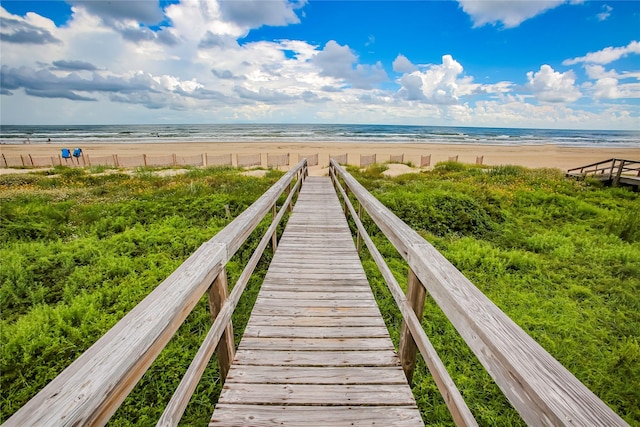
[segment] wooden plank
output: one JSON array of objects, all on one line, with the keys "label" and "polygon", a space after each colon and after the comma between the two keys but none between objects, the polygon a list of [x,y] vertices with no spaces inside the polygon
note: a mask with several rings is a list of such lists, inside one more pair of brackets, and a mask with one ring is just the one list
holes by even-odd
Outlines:
[{"label": "wooden plank", "polygon": [[388,332],[386,328],[381,326],[376,327],[366,326],[349,326],[348,324],[334,327],[318,326],[313,326],[309,327],[303,326],[257,326],[249,323],[246,328],[243,336],[252,337],[262,337],[285,338],[297,337],[302,338],[342,338],[369,337],[373,338],[382,337],[388,337]]},{"label": "wooden plank", "polygon": [[255,326],[344,326],[346,322],[353,326],[376,326],[385,327],[384,322],[380,316],[374,315],[366,317],[361,316],[357,317],[351,316],[347,318],[344,316],[292,316],[262,315],[255,313],[251,317],[251,323]]},{"label": "wooden plank", "polygon": [[238,349],[253,350],[310,350],[335,351],[358,350],[376,351],[385,350],[394,351],[394,347],[386,337],[343,337],[333,338],[281,337],[244,337]]},{"label": "wooden plank", "polygon": [[351,406],[364,405],[404,406],[415,405],[415,401],[409,387],[404,384],[358,384],[354,385],[314,384],[247,384],[234,382],[224,386],[224,390],[219,399],[219,403],[236,404],[302,405],[329,405],[334,406],[347,405]]},{"label": "wooden plank", "polygon": [[230,380],[239,383],[289,384],[406,384],[403,372],[399,367],[303,367],[298,366],[286,367],[270,367],[266,369],[260,366],[242,365],[234,365],[229,373]]},{"label": "wooden plank", "polygon": [[252,313],[263,315],[306,316],[318,317],[319,316],[325,316],[334,317],[338,316],[347,317],[364,317],[379,316],[379,311],[377,307],[326,307],[304,306],[291,307],[283,306],[255,306]]},{"label": "wooden plank", "polygon": [[271,307],[279,307],[283,306],[290,307],[295,307],[299,306],[301,307],[334,308],[344,308],[367,307],[376,306],[375,300],[347,300],[311,299],[285,300],[272,299],[263,299],[256,302],[256,307],[258,304]]},{"label": "wooden plank", "polygon": [[323,352],[302,350],[298,351],[271,351],[249,350],[237,350],[234,362],[251,365],[274,366],[385,366],[395,367],[399,365],[399,359],[394,353],[388,352],[354,351],[339,351]]},{"label": "wooden plank", "polygon": [[421,417],[414,406],[405,407],[363,406],[356,407],[348,406],[276,406],[254,405],[240,405],[220,404],[209,426],[243,427],[248,426],[258,427],[279,425],[294,426],[330,426],[334,427],[349,426],[369,426],[376,425],[393,427],[400,426],[421,425]]},{"label": "wooden plank", "polygon": [[363,289],[363,292],[346,292],[330,293],[312,290],[302,292],[280,291],[281,290],[268,291],[261,293],[261,299],[268,299],[285,300],[301,298],[305,300],[362,300],[375,301],[375,300],[372,294]]}]

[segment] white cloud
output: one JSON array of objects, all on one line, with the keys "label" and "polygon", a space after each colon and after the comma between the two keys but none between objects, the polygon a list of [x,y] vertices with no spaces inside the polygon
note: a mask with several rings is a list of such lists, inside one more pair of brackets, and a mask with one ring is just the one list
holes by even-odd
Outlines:
[{"label": "white cloud", "polygon": [[[640,72],[632,73],[625,73],[619,74],[614,70],[606,70],[602,65],[587,65],[585,68],[589,78],[597,81],[594,83],[587,83],[583,85],[591,94],[596,99],[609,99],[632,98],[640,98]],[[631,79],[636,81],[632,83],[622,83],[619,81]]]},{"label": "white cloud", "polygon": [[566,3],[578,3],[578,1],[556,0],[493,0],[489,1],[483,0],[458,0],[461,7],[472,19],[474,23],[474,27],[481,27],[488,24],[496,25],[500,21],[505,28],[513,28],[518,26],[523,22],[556,7]]},{"label": "white cloud", "polygon": [[147,24],[156,24],[162,20],[163,16],[158,1],[110,1],[100,0],[96,1],[76,0],[67,0],[68,3],[77,7],[85,9],[92,15],[100,17],[106,22],[114,21],[131,20]]},{"label": "white cloud", "polygon": [[[260,2],[256,9],[272,3],[273,10],[261,14],[241,11],[215,1],[183,0],[167,7],[164,13],[170,25],[158,31],[144,24],[154,19],[155,2],[136,11],[119,10],[102,17],[94,9],[74,5],[70,20],[59,28],[50,20],[32,13],[22,17],[12,15],[0,7],[2,42],[2,120],[7,123],[58,123],[210,122],[214,117],[216,121],[312,121],[416,124],[561,127],[583,123],[594,128],[598,115],[570,108],[563,104],[580,96],[573,73],[558,73],[550,68],[529,74],[527,87],[542,103],[533,103],[531,95],[516,94],[525,82],[508,81],[477,83],[451,55],[444,55],[440,64],[416,65],[400,53],[390,66],[402,76],[391,83],[381,63],[362,64],[355,50],[335,40],[321,46],[300,40],[245,42],[241,40],[250,28],[263,25],[283,25],[296,19],[297,7],[303,3],[290,4],[284,1]],[[592,96],[601,112],[607,99],[638,98],[638,73],[607,70],[595,62],[584,67],[591,82],[579,86],[585,95]],[[637,127],[637,107],[628,103],[604,115],[612,120],[605,127]],[[19,40],[24,34],[41,42],[28,44],[28,56]]]},{"label": "white cloud", "polygon": [[587,53],[587,55],[570,59],[563,61],[563,65],[574,65],[578,63],[584,63],[607,64],[615,61],[631,54],[640,54],[640,42],[636,41],[631,41],[627,46],[621,47],[608,47],[599,51]]},{"label": "white cloud", "polygon": [[298,24],[300,21],[294,10],[303,7],[307,1],[302,1],[299,3],[292,3],[286,0],[271,0],[267,1],[259,0],[245,0],[241,1],[227,0],[220,0],[220,9],[222,17],[225,21],[233,22],[244,28],[258,28],[264,25],[277,26],[282,26],[290,24]]},{"label": "white cloud", "polygon": [[613,8],[606,4],[602,6],[602,12],[596,15],[599,21],[603,21],[609,18],[613,9]]},{"label": "white cloud", "polygon": [[442,64],[436,65],[428,65],[424,71],[417,70],[403,75],[399,81],[401,88],[398,93],[399,97],[412,101],[416,100],[426,103],[447,105],[448,104],[455,104],[459,102],[461,96],[469,95],[480,89],[481,85],[473,83],[472,77],[462,76],[463,70],[463,66],[450,55],[444,55],[442,58]]},{"label": "white cloud", "polygon": [[451,104],[457,102],[460,94],[458,81],[458,77],[463,71],[462,65],[453,59],[452,55],[444,55],[442,58],[442,65],[431,65],[426,71],[422,72],[417,71],[403,77],[403,87],[406,88],[409,95],[409,99],[417,99],[416,96],[420,95],[423,100],[437,104]]},{"label": "white cloud", "polygon": [[573,72],[569,71],[562,73],[554,71],[553,68],[546,64],[541,66],[540,70],[536,73],[532,72],[527,73],[528,82],[526,86],[531,90],[534,95],[539,101],[555,103],[567,103],[572,102],[581,97],[581,93],[575,85],[575,76]]},{"label": "white cloud", "polygon": [[404,73],[409,73],[417,70],[417,67],[402,54],[398,54],[392,65],[395,72]]},{"label": "white cloud", "polygon": [[325,46],[323,50],[316,54],[312,62],[319,67],[321,76],[333,77],[341,80],[355,88],[362,89],[368,89],[388,79],[383,67],[380,62],[373,65],[361,64],[357,64],[358,58],[347,45],[341,46],[335,40],[330,40]]}]

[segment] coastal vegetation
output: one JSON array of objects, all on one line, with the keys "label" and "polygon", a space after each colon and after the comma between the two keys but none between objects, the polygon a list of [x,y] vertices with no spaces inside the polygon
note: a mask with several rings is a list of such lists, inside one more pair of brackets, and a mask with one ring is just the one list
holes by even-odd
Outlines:
[{"label": "coastal vegetation", "polygon": [[[389,208],[436,247],[509,316],[631,425],[640,425],[640,220],[640,195],[622,188],[604,188],[598,182],[568,180],[557,170],[503,166],[490,168],[446,162],[425,173],[383,177],[384,164],[350,172]],[[160,176],[148,168],[129,173],[116,170],[85,170],[60,167],[48,172],[0,176],[0,314],[1,423],[20,407],[119,320],[196,249],[245,209],[282,175],[269,170],[264,178],[246,176],[231,168],[194,169],[177,176]],[[110,425],[154,425],[205,335],[211,321],[204,297],[111,420]],[[525,425],[436,305],[428,298],[423,325],[481,425]],[[419,362],[412,387],[426,424],[451,425],[451,418],[424,364]],[[216,364],[211,362],[183,418],[183,425],[204,425],[208,419],[221,387]],[[363,250],[363,263],[394,341],[398,342],[401,318],[369,255]],[[271,255],[267,251],[233,317],[237,344]],[[393,247],[365,216],[365,224],[401,283],[406,282],[406,266]],[[262,224],[226,267],[233,285],[266,225]]]}]

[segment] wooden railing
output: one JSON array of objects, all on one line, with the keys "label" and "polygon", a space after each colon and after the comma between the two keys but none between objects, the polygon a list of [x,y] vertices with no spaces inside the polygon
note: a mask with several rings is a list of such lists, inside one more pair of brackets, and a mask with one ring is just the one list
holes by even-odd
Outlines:
[{"label": "wooden railing", "polygon": [[[5,426],[104,425],[120,405],[162,350],[203,295],[207,291],[214,321],[204,341],[158,423],[164,427],[177,424],[210,358],[217,347],[221,374],[226,373],[233,356],[233,335],[230,319],[252,273],[269,241],[276,242],[276,229],[307,173],[307,159],[303,159],[254,203],[214,237],[202,245],[164,281],[110,330],[20,409],[6,421]],[[269,212],[273,212],[273,220],[229,296],[227,294],[225,265]],[[277,200],[287,190],[289,194],[279,212],[275,214]]]},{"label": "wooden railing", "polygon": [[623,174],[631,172],[635,174],[635,176],[640,176],[640,161],[613,158],[591,164],[567,170],[567,175],[576,175],[578,174],[584,176],[596,175],[600,177],[604,177],[608,180],[610,180],[613,186],[618,185]]},{"label": "wooden railing", "polygon": [[[415,364],[415,346],[419,349],[457,425],[476,425],[475,421],[420,325],[425,294],[427,290],[511,403],[528,425],[599,426],[627,426],[624,421],[505,314],[430,244],[382,204],[336,162],[331,160],[330,175],[342,196],[345,204],[345,213],[352,216],[358,229],[357,244],[363,239],[380,270],[403,316],[404,321],[400,347],[400,356],[407,378],[411,378]],[[360,219],[363,209],[408,263],[410,270],[406,297],[402,292],[364,228]],[[357,214],[348,197],[349,192],[353,194],[359,205]]]}]

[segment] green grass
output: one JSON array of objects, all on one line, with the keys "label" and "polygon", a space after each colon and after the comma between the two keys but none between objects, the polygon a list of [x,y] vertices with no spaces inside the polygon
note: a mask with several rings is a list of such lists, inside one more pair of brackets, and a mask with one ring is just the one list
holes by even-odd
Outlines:
[{"label": "green grass", "polygon": [[[393,178],[384,177],[372,168],[361,173],[355,168],[349,171],[382,202],[435,246],[484,293],[520,326],[631,425],[640,425],[640,277],[640,195],[627,189],[611,188],[566,179],[559,171],[508,166],[487,169],[448,162],[436,165],[433,171]],[[433,300],[428,297],[423,325],[477,419],[481,425],[525,425],[506,400]],[[452,421],[424,364],[419,364],[414,380],[414,392],[426,423],[430,425],[451,425]],[[364,265],[396,345],[401,318],[373,262],[365,251],[363,255]],[[401,283],[406,284],[407,267],[395,250],[369,219],[365,224]]]},{"label": "green grass", "polygon": [[[390,178],[382,176],[385,166],[377,165],[360,172],[355,168],[349,169],[360,182],[437,248],[509,316],[630,424],[640,426],[640,219],[640,196],[625,189],[603,188],[599,183],[566,180],[559,171],[509,166],[490,168],[447,162],[429,172]],[[114,170],[107,175],[81,169],[57,168],[49,174],[0,175],[0,355],[1,423],[82,353],[160,283],[202,243],[212,237],[234,217],[243,211],[282,174],[270,170],[265,178],[246,177],[233,168],[195,169],[181,176],[162,178],[143,168],[130,175]],[[111,420],[110,425],[154,425],[203,339],[211,322],[204,297]],[[428,297],[423,325],[481,425],[507,426],[524,424],[438,307]],[[419,360],[413,388],[426,424],[452,425],[451,418],[423,362]],[[216,364],[211,362],[185,413],[182,425],[206,424],[221,388]],[[396,345],[402,319],[366,250],[362,261]],[[268,249],[234,315],[234,329],[238,343],[270,257]],[[403,287],[408,267],[369,219],[364,221]],[[226,267],[233,286],[267,224],[262,224]]]},{"label": "green grass", "polygon": [[[2,398],[0,421],[4,421],[100,337],[160,283],[205,241],[211,238],[230,221],[227,211],[234,217],[241,213],[283,174],[270,171],[264,179],[246,177],[233,169],[194,170],[178,177],[160,178],[144,170],[132,176],[120,173],[96,176],[79,169],[57,168],[55,177],[40,175],[5,175],[0,177],[0,260],[1,357],[0,362]],[[111,420],[112,425],[154,425],[202,341],[211,322],[204,297]],[[212,362],[183,419],[186,424],[202,424],[209,418],[220,388],[216,364]],[[269,259],[268,253],[250,283],[233,318],[238,342]],[[262,224],[226,266],[231,286],[235,283],[267,224]]]}]

